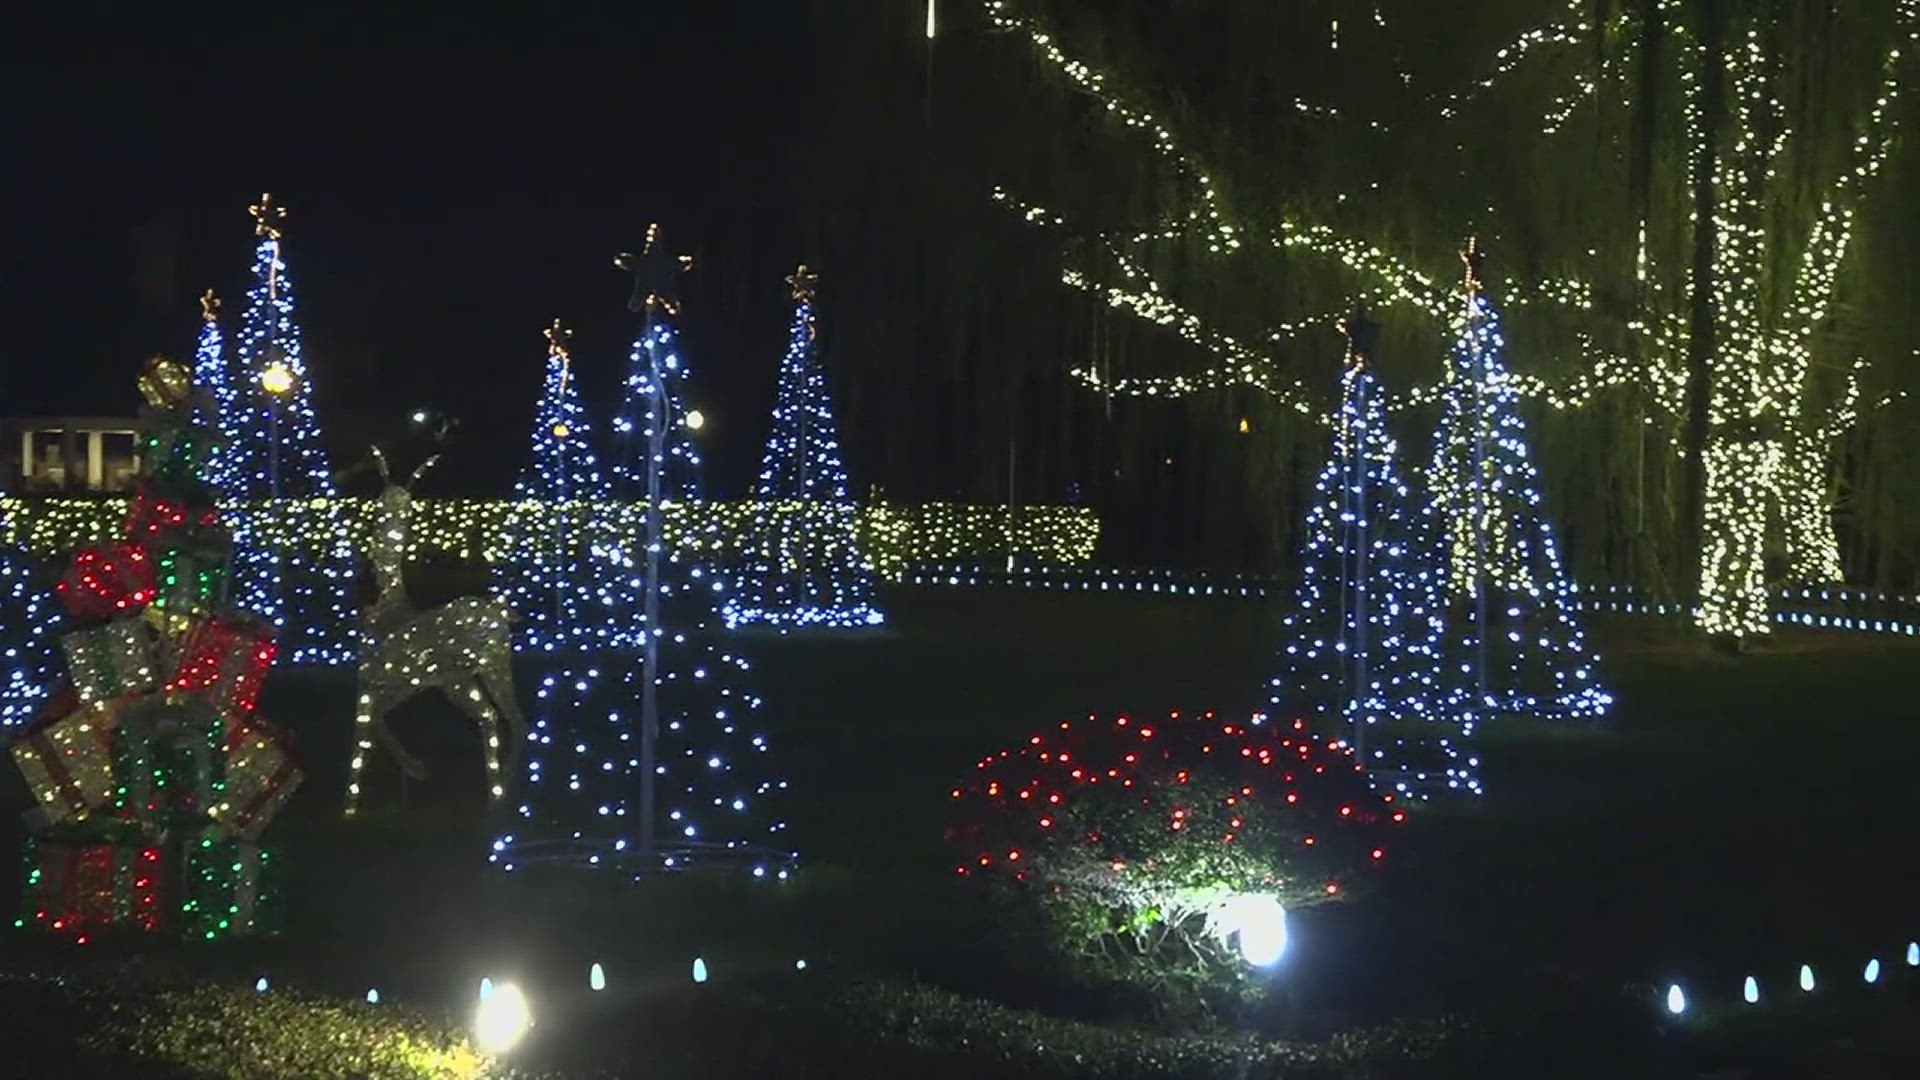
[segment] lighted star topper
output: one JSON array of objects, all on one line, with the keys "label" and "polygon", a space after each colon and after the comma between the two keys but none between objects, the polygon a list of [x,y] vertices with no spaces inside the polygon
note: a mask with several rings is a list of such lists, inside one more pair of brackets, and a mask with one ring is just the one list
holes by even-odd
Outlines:
[{"label": "lighted star topper", "polygon": [[634,291],[627,306],[636,313],[658,307],[669,315],[678,315],[677,281],[679,275],[691,269],[693,262],[692,254],[666,255],[659,242],[659,224],[649,225],[642,251],[638,256],[624,251],[615,257],[614,264],[634,277]]},{"label": "lighted star topper", "polygon": [[815,297],[818,281],[818,275],[810,271],[806,264],[800,264],[793,273],[785,279],[790,286],[792,299],[798,302],[811,302]]},{"label": "lighted star topper", "polygon": [[1465,286],[1470,297],[1478,294],[1483,288],[1483,279],[1482,272],[1485,253],[1478,247],[1477,238],[1470,236],[1466,247],[1459,254],[1465,268]]},{"label": "lighted star topper", "polygon": [[[549,343],[549,356],[558,357],[561,363],[560,395],[564,396],[570,373],[570,351],[567,343],[573,332],[564,326],[563,321],[557,318],[543,333]],[[562,421],[554,426],[553,432],[556,437],[565,438],[569,433],[569,427]]]},{"label": "lighted star topper", "polygon": [[217,312],[221,303],[213,290],[209,288],[199,297],[202,310],[203,320],[210,323],[217,321]]},{"label": "lighted star topper", "polygon": [[273,204],[270,193],[262,193],[259,202],[249,207],[249,213],[256,221],[256,235],[279,241],[282,235],[281,228],[288,214],[284,207]]}]

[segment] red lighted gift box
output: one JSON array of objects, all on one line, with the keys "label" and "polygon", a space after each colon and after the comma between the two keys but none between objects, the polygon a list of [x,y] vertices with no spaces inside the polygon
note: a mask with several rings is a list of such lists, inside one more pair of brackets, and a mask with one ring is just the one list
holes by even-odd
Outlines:
[{"label": "red lighted gift box", "polygon": [[164,900],[167,868],[161,849],[153,845],[76,839],[29,838],[25,846],[24,903],[18,924],[86,941],[88,935],[118,928],[154,933],[167,928],[170,913]]},{"label": "red lighted gift box", "polygon": [[276,653],[271,629],[262,623],[216,617],[199,622],[189,633],[181,649],[176,670],[166,686],[170,692],[202,692],[220,714],[228,720],[254,712],[261,685]]},{"label": "red lighted gift box", "polygon": [[157,590],[155,565],[145,550],[134,545],[115,545],[81,551],[74,556],[70,569],[56,585],[56,591],[68,613],[81,618],[110,618],[140,609],[153,600]]},{"label": "red lighted gift box", "polygon": [[218,524],[217,510],[210,505],[191,505],[180,497],[143,489],[134,497],[125,525],[125,535],[129,540],[146,541],[169,533],[188,532],[215,528]]}]

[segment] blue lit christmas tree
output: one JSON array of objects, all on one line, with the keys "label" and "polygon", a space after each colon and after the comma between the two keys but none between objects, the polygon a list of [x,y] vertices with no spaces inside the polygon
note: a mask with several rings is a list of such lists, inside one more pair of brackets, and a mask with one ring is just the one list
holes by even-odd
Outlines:
[{"label": "blue lit christmas tree", "polygon": [[496,566],[496,582],[521,620],[519,647],[549,651],[600,647],[612,642],[611,594],[615,570],[614,538],[605,513],[611,487],[593,448],[568,345],[571,334],[557,318],[545,332],[548,342],[545,380],[531,433],[531,460],[515,484],[515,504],[503,527],[504,558]]},{"label": "blue lit christmas tree", "polygon": [[352,657],[352,611],[348,598],[354,576],[354,555],[312,404],[312,385],[302,356],[301,337],[282,248],[285,211],[265,195],[251,209],[258,241],[236,347],[226,378],[207,384],[221,415],[220,428],[225,441],[217,484],[222,495],[238,503],[233,512],[235,555],[233,567],[236,604],[277,625],[279,646],[292,663],[339,663]]},{"label": "blue lit christmas tree", "polygon": [[1446,657],[1449,673],[1465,707],[1479,713],[1512,713],[1562,718],[1599,716],[1613,701],[1597,682],[1597,658],[1587,647],[1550,525],[1543,514],[1539,484],[1515,390],[1502,358],[1505,346],[1498,313],[1484,289],[1478,245],[1471,240],[1465,252],[1467,304],[1464,329],[1455,344],[1441,396],[1442,410],[1429,477],[1447,561],[1447,589],[1456,622],[1465,628]]},{"label": "blue lit christmas tree", "polygon": [[230,375],[224,337],[218,321],[220,302],[211,288],[200,297],[203,321],[196,347],[192,383],[203,391],[203,407],[211,409],[211,414],[198,417],[198,421],[218,430],[224,442],[210,456],[203,470],[203,478],[213,489],[219,502],[230,504],[236,502],[240,485],[232,467],[233,459],[225,444],[238,442],[239,431],[234,421],[236,414],[236,396]]},{"label": "blue lit christmas tree", "polygon": [[1369,366],[1378,326],[1356,314],[1343,323],[1349,342],[1331,455],[1320,475],[1306,519],[1295,610],[1285,618],[1281,672],[1272,680],[1271,706],[1276,720],[1307,719],[1324,734],[1349,740],[1375,783],[1418,795],[1442,787],[1479,794],[1478,761],[1466,751],[1472,719],[1456,707],[1442,674],[1443,643],[1447,633],[1442,562],[1435,551],[1432,513],[1424,493],[1402,481],[1395,463],[1399,448],[1385,426],[1384,393]]},{"label": "blue lit christmas tree", "polygon": [[723,612],[728,626],[762,624],[780,627],[880,625],[885,619],[873,602],[872,566],[862,555],[857,535],[858,508],[848,493],[848,477],[841,459],[825,373],[817,357],[813,302],[817,278],[803,264],[788,279],[795,304],[788,348],[780,372],[770,435],[755,493],[755,513],[744,544],[738,583]]},{"label": "blue lit christmas tree", "polygon": [[8,541],[5,528],[0,528],[0,727],[8,727],[31,720],[50,689],[56,671],[53,652],[56,645],[57,609],[50,590],[34,580],[31,556]]},{"label": "blue lit christmas tree", "polygon": [[608,669],[577,665],[544,676],[530,727],[527,782],[512,831],[494,842],[492,859],[506,868],[549,861],[621,868],[636,875],[706,864],[741,867],[758,878],[787,878],[796,855],[784,845],[786,824],[768,811],[787,783],[771,776],[769,742],[760,724],[760,698],[744,687],[749,665],[717,626],[722,584],[700,561],[705,544],[665,543],[664,509],[699,498],[699,456],[692,440],[698,414],[687,408],[684,389],[687,367],[673,343],[674,280],[690,261],[661,253],[655,227],[641,256],[617,259],[636,279],[632,307],[642,318],[622,408],[616,420],[616,498],[640,503],[644,514],[640,535],[619,542],[620,562],[632,585],[614,616],[620,652]]}]

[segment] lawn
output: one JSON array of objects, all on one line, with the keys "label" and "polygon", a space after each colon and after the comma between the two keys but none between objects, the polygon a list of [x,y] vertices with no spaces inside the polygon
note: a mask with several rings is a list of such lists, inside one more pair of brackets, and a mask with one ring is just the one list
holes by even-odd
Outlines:
[{"label": "lawn", "polygon": [[[672,1075],[868,1075],[906,1069],[952,1075],[1217,1075],[1202,1067],[1139,1065],[1150,1056],[1181,1060],[1166,1042],[1104,1065],[1098,1055],[1139,1035],[1139,1028],[1047,1026],[1042,1017],[1111,1022],[1112,1003],[1056,978],[955,879],[941,840],[948,786],[978,756],[1087,711],[1255,708],[1276,641],[1277,606],[1248,602],[925,589],[893,595],[886,631],[754,639],[754,654],[806,870],[787,886],[686,877],[647,882],[487,871],[479,748],[470,726],[430,698],[403,709],[395,728],[431,772],[408,786],[377,757],[363,815],[339,821],[353,680],[348,672],[291,669],[270,680],[261,711],[296,732],[309,780],[270,835],[286,862],[286,932],[277,939],[210,950],[145,949],[141,971],[241,988],[264,971],[275,983],[356,1000],[377,986],[385,1003],[458,1018],[482,975],[517,979],[533,996],[541,1023],[514,1062],[527,1069]],[[1420,809],[1371,896],[1302,914],[1284,965],[1276,1032],[1320,1049],[1266,1075],[1623,1074],[1762,1060],[1815,1062],[1830,1074],[1886,1075],[1920,1065],[1909,1031],[1920,981],[1900,956],[1920,928],[1912,859],[1919,814],[1908,779],[1920,761],[1920,707],[1908,690],[1920,648],[1862,637],[1783,635],[1758,656],[1710,656],[1651,621],[1620,621],[1595,633],[1619,706],[1600,723],[1500,723],[1483,731],[1485,801]],[[122,982],[126,949],[52,950],[15,938],[15,968]],[[1747,973],[1761,977],[1770,1003],[1742,1017],[1662,1024],[1654,996],[1671,981],[1731,1013]],[[1394,1070],[1387,1025],[1445,1019],[1442,1059]],[[1801,962],[1821,971],[1822,993],[1790,1007],[1781,1003]],[[1875,954],[1888,961],[1890,986],[1859,991],[1860,965]],[[1082,1040],[1081,1062],[1028,1044]],[[608,972],[608,991],[589,993],[585,973],[597,961]],[[1341,1033],[1370,1032],[1358,1050],[1327,1051]],[[696,989],[688,975],[693,957],[705,958],[713,981]],[[10,988],[50,1011],[77,1009]]]}]

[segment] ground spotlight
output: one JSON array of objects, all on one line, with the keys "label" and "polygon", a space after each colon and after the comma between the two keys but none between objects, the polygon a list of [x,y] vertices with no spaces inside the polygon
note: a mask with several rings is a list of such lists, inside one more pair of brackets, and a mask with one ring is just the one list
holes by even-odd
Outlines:
[{"label": "ground spotlight", "polygon": [[1685,1012],[1687,1005],[1686,998],[1682,988],[1675,984],[1671,984],[1667,990],[1665,1003],[1668,1012],[1673,1015],[1678,1016]]},{"label": "ground spotlight", "polygon": [[1802,964],[1799,973],[1799,987],[1806,992],[1814,991],[1816,985],[1813,971],[1810,965]]},{"label": "ground spotlight", "polygon": [[261,976],[256,981],[254,985],[255,992],[263,993],[267,991],[269,985],[266,976]]},{"label": "ground spotlight", "polygon": [[1747,976],[1744,981],[1742,993],[1743,999],[1747,1004],[1756,1004],[1759,999],[1759,989],[1757,981],[1753,976]]},{"label": "ground spotlight", "polygon": [[596,962],[591,965],[589,976],[589,985],[591,990],[596,991],[604,990],[606,986],[606,978],[604,970],[600,963]]},{"label": "ground spotlight", "polygon": [[697,984],[704,984],[708,978],[708,968],[703,958],[695,958],[692,965],[692,979]]},{"label": "ground spotlight", "polygon": [[378,1004],[380,999],[377,988],[368,988],[365,999],[368,1004]]},{"label": "ground spotlight", "polygon": [[1237,938],[1237,946],[1243,960],[1256,967],[1269,967],[1276,963],[1285,952],[1289,940],[1284,908],[1277,899],[1269,895],[1247,893],[1231,897],[1221,905],[1215,917],[1216,930],[1222,938]]},{"label": "ground spotlight", "polygon": [[480,1001],[485,1001],[492,995],[494,988],[492,980],[488,977],[483,977],[480,982],[478,994]]},{"label": "ground spotlight", "polygon": [[501,1055],[510,1051],[524,1036],[533,1022],[527,999],[521,990],[513,983],[502,983],[481,1000],[476,1013],[475,1028],[476,1040],[482,1051],[490,1055]]},{"label": "ground spotlight", "polygon": [[1881,972],[1881,961],[1876,957],[1869,960],[1863,972],[1863,980],[1868,984],[1877,983]]},{"label": "ground spotlight", "polygon": [[1920,942],[1910,942],[1907,947],[1906,952],[1906,962],[1908,966],[1915,967],[1920,967]]}]

